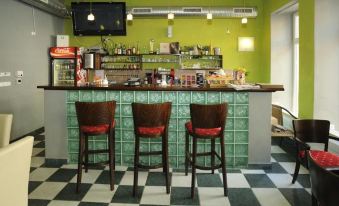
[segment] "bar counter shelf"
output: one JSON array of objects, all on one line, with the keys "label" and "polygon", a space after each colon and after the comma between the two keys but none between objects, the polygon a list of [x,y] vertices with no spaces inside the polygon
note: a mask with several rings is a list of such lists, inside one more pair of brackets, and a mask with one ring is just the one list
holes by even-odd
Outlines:
[{"label": "bar counter shelf", "polygon": [[[76,163],[78,155],[78,126],[74,103],[77,101],[96,102],[113,100],[117,101],[117,107],[115,112],[116,128],[116,165],[132,166],[134,158],[134,143],[133,120],[131,106],[131,102],[149,103],[172,102],[172,108],[169,127],[169,154],[170,168],[184,168],[184,160],[185,122],[190,120],[189,103],[210,104],[225,102],[229,104],[225,133],[226,161],[227,167],[236,168],[245,168],[250,164],[270,165],[271,141],[271,106],[272,92],[283,91],[283,87],[271,88],[267,85],[263,88],[243,90],[237,90],[230,88],[189,87],[171,86],[164,87],[156,86],[133,86],[115,85],[106,87],[87,87],[37,86],[44,90],[44,111],[46,146],[46,164],[61,163]],[[146,151],[155,150],[161,146],[161,142],[154,140],[148,140],[141,143],[141,148]],[[98,149],[104,149],[108,146],[105,137],[90,140],[89,146]],[[159,163],[162,159],[153,157],[148,157],[140,160],[149,163]],[[198,150],[203,151],[209,147],[206,142],[198,142]],[[210,158],[200,158],[196,160],[205,165],[210,165]],[[102,155],[95,155],[93,161],[105,160],[108,156]]]}]

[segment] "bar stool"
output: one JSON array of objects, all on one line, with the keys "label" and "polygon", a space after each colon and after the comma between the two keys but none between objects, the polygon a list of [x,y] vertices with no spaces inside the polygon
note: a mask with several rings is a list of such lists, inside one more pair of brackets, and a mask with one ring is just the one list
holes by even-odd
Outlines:
[{"label": "bar stool", "polygon": [[[171,102],[167,102],[163,103],[157,104],[152,104],[132,103],[132,108],[134,124],[134,131],[136,140],[135,143],[134,171],[133,197],[136,193],[138,184],[138,168],[149,169],[154,169],[162,167],[165,174],[166,180],[166,191],[168,195],[170,193],[169,172],[168,149],[168,130],[169,120],[171,112]],[[159,138],[160,136],[162,139],[162,151],[140,152],[140,138]],[[139,161],[139,157],[147,155],[162,155],[162,163],[157,165],[142,165]]]},{"label": "bar stool", "polygon": [[[190,107],[191,121],[185,124],[186,131],[185,140],[185,174],[188,175],[188,166],[190,162],[192,169],[191,198],[195,197],[194,196],[196,168],[203,170],[212,170],[213,175],[215,169],[222,168],[223,183],[224,189],[224,194],[226,197],[228,192],[227,189],[226,164],[225,159],[224,132],[227,114],[227,103],[220,104],[212,105],[207,105],[191,104]],[[211,152],[197,153],[197,139],[211,139]],[[196,156],[211,156],[211,167],[196,164]],[[221,156],[215,152],[215,139],[220,138]],[[189,148],[189,136],[193,136],[193,153],[190,153]],[[215,166],[215,156],[219,159],[221,163]]]},{"label": "bar stool", "polygon": [[[114,155],[115,147],[115,123],[114,118],[116,103],[115,101],[111,101],[107,102],[75,102],[76,110],[77,117],[79,126],[79,152],[78,163],[77,182],[76,191],[78,194],[80,187],[82,175],[82,168],[83,164],[86,172],[88,171],[88,166],[91,165],[105,164],[109,163],[110,173],[110,189],[114,191],[114,171],[115,153]],[[108,139],[108,149],[92,150],[88,150],[88,137],[91,136],[104,135],[102,134],[106,134]],[[88,163],[88,154],[97,154],[99,153],[109,153],[109,160],[104,162],[92,163]],[[83,161],[84,157],[86,159]]]}]

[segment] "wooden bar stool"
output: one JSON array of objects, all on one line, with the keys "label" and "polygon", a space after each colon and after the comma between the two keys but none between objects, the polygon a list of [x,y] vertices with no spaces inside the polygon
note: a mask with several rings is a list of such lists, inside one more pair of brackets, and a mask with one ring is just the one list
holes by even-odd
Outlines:
[{"label": "wooden bar stool", "polygon": [[[83,164],[86,172],[88,171],[88,166],[91,165],[105,164],[109,163],[110,173],[110,189],[114,191],[114,184],[115,144],[115,124],[114,117],[116,105],[116,101],[111,101],[107,102],[75,102],[77,118],[78,118],[79,130],[79,153],[78,162],[77,183],[76,192],[78,193],[81,182],[82,174],[82,168]],[[88,150],[88,137],[91,136],[104,135],[102,134],[106,134],[108,139],[108,149],[92,150]],[[88,163],[88,154],[97,154],[99,153],[108,153],[110,159],[106,162]]]},{"label": "wooden bar stool", "polygon": [[[224,132],[227,114],[227,103],[223,103],[221,104],[211,105],[207,105],[191,104],[190,107],[191,121],[185,124],[186,131],[185,140],[185,174],[188,175],[188,168],[189,162],[192,166],[192,173],[191,194],[191,198],[195,197],[194,196],[196,168],[203,170],[212,170],[213,175],[215,169],[222,168],[223,183],[224,189],[224,195],[227,196],[227,187],[226,164],[225,157],[224,136]],[[211,152],[197,153],[197,139],[211,139]],[[211,156],[211,166],[209,167],[196,164],[196,156]],[[220,138],[221,156],[215,152],[215,139]],[[193,153],[190,153],[189,148],[189,136],[193,136]],[[221,163],[217,165],[215,163],[215,156],[219,159]]]},{"label": "wooden bar stool", "polygon": [[[135,143],[134,173],[133,197],[135,196],[137,191],[138,181],[138,168],[149,169],[154,169],[162,167],[165,174],[166,180],[166,191],[168,195],[170,193],[169,172],[168,149],[168,130],[169,120],[171,112],[171,102],[164,102],[166,103],[154,104],[150,104],[132,103],[132,107],[134,124],[134,131],[136,140]],[[162,139],[162,151],[140,152],[140,138],[159,138],[160,136]],[[162,163],[157,165],[142,165],[139,161],[139,157],[146,155],[162,155]]]}]

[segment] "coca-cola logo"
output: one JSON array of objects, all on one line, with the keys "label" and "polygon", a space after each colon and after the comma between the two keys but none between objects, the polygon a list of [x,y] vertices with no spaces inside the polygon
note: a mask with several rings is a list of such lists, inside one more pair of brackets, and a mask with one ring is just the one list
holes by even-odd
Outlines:
[{"label": "coca-cola logo", "polygon": [[64,54],[73,53],[73,51],[71,51],[71,48],[57,48],[53,51],[56,53]]}]

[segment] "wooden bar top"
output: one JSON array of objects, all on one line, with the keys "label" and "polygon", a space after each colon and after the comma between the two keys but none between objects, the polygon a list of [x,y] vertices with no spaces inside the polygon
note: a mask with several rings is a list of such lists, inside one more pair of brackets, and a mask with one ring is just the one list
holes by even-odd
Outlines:
[{"label": "wooden bar top", "polygon": [[202,87],[194,87],[172,86],[165,86],[167,87],[151,85],[149,87],[148,85],[136,86],[114,85],[110,86],[84,86],[80,87],[68,86],[55,86],[41,85],[43,86],[38,86],[36,87],[41,89],[48,90],[100,90],[131,91],[212,91],[235,92],[269,92],[284,91],[283,85],[279,88],[274,87],[270,88],[270,87],[266,85],[265,88],[248,89],[242,90],[237,90],[233,88],[225,87],[220,88]]}]

